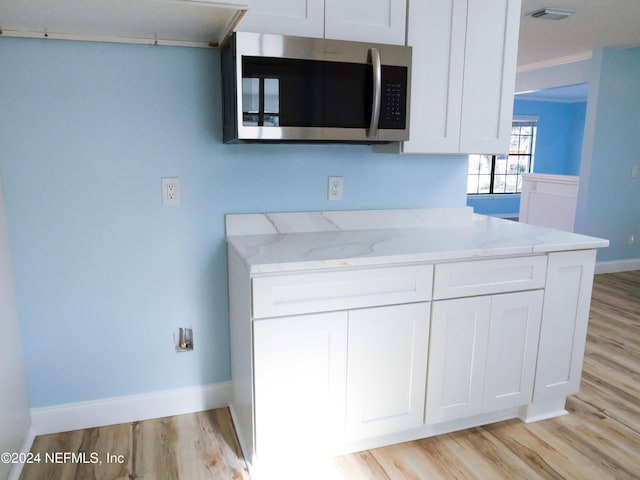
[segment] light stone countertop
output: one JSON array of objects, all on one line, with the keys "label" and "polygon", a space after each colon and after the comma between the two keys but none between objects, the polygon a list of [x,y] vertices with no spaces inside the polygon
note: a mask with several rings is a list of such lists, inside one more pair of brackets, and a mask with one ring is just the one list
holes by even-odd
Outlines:
[{"label": "light stone countertop", "polygon": [[507,256],[542,254],[550,252],[601,248],[609,245],[608,240],[556,230],[475,214],[467,207],[451,209],[428,209],[284,213],[280,214],[243,214],[226,216],[228,245],[244,260],[252,274],[397,264],[404,263],[446,261]]}]

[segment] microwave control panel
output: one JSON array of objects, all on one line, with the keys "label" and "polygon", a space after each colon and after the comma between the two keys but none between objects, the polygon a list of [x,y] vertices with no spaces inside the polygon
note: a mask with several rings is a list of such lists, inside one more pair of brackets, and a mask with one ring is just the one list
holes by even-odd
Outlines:
[{"label": "microwave control panel", "polygon": [[381,105],[379,125],[379,129],[406,129],[407,97],[407,68],[395,66],[382,66],[382,88]]}]

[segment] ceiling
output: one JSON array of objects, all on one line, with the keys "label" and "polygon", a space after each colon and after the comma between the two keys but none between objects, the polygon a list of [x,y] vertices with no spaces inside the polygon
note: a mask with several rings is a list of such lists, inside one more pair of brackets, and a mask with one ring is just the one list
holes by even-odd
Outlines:
[{"label": "ceiling", "polygon": [[[122,41],[146,41],[204,46],[218,44],[240,19],[239,10],[246,6],[247,0],[7,0],[0,0],[0,31],[9,36],[47,36],[51,38],[100,39]],[[522,11],[518,60],[519,70],[538,68],[570,59],[600,47],[624,47],[640,45],[640,0],[522,0]],[[544,7],[553,7],[576,11],[570,18],[556,21],[532,18],[526,14]]]},{"label": "ceiling", "polygon": [[[520,72],[553,66],[591,58],[592,50],[605,47],[618,48],[626,48],[640,45],[640,0],[522,0],[522,10],[518,56],[518,71]],[[578,84],[516,95],[518,99],[564,102],[575,102],[586,101],[588,96],[588,84]],[[530,17],[529,13],[547,7],[575,11],[571,17],[560,20],[549,20]]]},{"label": "ceiling", "polygon": [[[522,11],[518,57],[518,66],[520,71],[569,62],[573,58],[584,58],[585,53],[601,47],[628,47],[640,45],[640,0],[522,0]],[[560,20],[548,20],[532,17],[526,14],[545,7],[557,8],[575,11],[575,14],[568,18]]]}]

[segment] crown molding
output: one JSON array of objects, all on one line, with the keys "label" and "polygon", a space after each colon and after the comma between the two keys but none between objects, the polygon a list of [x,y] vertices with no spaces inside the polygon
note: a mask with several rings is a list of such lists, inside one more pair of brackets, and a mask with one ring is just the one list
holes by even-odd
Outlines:
[{"label": "crown molding", "polygon": [[569,64],[581,61],[591,60],[594,51],[590,50],[566,56],[554,58],[517,66],[517,72],[519,73],[547,68]]}]

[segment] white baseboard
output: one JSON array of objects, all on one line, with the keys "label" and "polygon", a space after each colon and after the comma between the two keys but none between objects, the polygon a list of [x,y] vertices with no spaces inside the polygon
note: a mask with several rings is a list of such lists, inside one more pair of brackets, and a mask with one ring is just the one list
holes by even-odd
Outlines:
[{"label": "white baseboard", "polygon": [[527,424],[549,419],[569,414],[565,407],[566,401],[566,397],[559,397],[561,398],[550,399],[541,401],[525,406],[519,408],[519,417],[521,421]]},{"label": "white baseboard", "polygon": [[640,258],[635,259],[630,259],[610,261],[600,262],[596,262],[595,273],[598,274],[613,273],[636,270],[640,270]]},{"label": "white baseboard", "polygon": [[231,381],[200,386],[135,395],[109,398],[93,401],[65,404],[49,407],[35,408],[31,410],[32,422],[32,429],[35,435],[40,435],[116,424],[190,413],[229,406],[231,395]]},{"label": "white baseboard", "polygon": [[[25,454],[30,452],[34,440],[36,435],[35,431],[32,425],[28,431],[23,442],[19,452]],[[11,468],[7,477],[7,480],[18,480],[22,472],[24,466],[23,462],[13,464]]]}]

